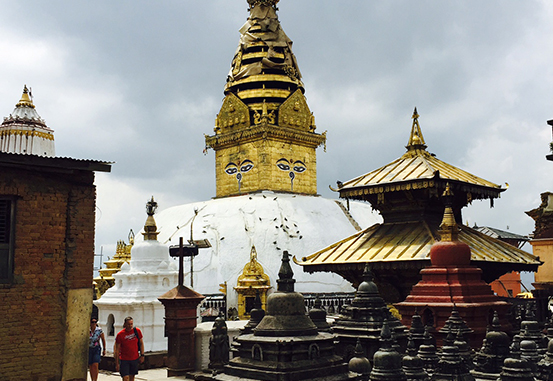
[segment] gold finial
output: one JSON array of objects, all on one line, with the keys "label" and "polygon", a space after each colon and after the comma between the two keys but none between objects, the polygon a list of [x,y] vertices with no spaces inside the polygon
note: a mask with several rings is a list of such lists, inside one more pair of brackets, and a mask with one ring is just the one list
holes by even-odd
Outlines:
[{"label": "gold finial", "polygon": [[418,149],[425,150],[427,146],[426,146],[418,120],[419,117],[416,106],[412,117],[413,121],[412,128],[408,144],[406,147],[409,151]]},{"label": "gold finial", "polygon": [[257,252],[254,245],[252,245],[252,248],[250,254],[250,261],[249,266],[250,264],[250,270],[254,271],[256,269],[257,265]]},{"label": "gold finial", "polygon": [[458,239],[459,228],[455,219],[455,217],[451,206],[453,197],[453,193],[450,187],[450,183],[447,183],[446,188],[443,195],[446,205],[443,218],[438,232],[441,238],[441,241],[457,241]]},{"label": "gold finial", "polygon": [[248,4],[250,5],[250,9],[254,8],[255,6],[260,5],[271,6],[276,8],[276,4],[280,1],[278,0],[247,0]]},{"label": "gold finial", "polygon": [[153,195],[151,199],[146,205],[146,211],[148,216],[144,226],[144,233],[142,233],[144,236],[144,240],[157,240],[157,236],[160,232],[157,232],[157,227],[153,216],[158,206],[158,205],[155,201]]},{"label": "gold finial", "polygon": [[35,107],[30,96],[30,92],[27,87],[28,86],[24,85],[23,93],[21,98],[19,102],[16,105],[16,107],[26,107],[35,108]]}]

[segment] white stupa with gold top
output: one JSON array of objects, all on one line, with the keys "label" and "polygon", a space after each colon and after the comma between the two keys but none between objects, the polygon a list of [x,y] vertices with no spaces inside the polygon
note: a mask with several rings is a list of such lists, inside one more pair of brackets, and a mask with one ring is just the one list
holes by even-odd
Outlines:
[{"label": "white stupa with gold top", "polygon": [[174,287],[178,280],[178,269],[176,263],[170,258],[168,246],[157,240],[158,233],[156,223],[153,216],[158,205],[153,198],[147,204],[146,209],[148,216],[144,228],[144,240],[140,242],[135,242],[131,250],[131,260],[123,264],[120,271],[113,274],[115,284],[104,293],[98,300],[94,301],[99,310],[98,320],[105,333],[108,351],[113,347],[116,334],[123,328],[124,319],[127,315],[133,317],[134,325],[140,328],[144,336],[145,352],[167,351],[167,339],[164,334],[164,321],[165,311],[163,305],[156,299]]},{"label": "white stupa with gold top", "polygon": [[5,117],[0,127],[0,152],[4,152],[22,154],[29,154],[52,157],[55,157],[54,131],[47,126],[45,122],[38,113],[33,102],[31,93],[25,84],[20,101],[16,105],[14,110],[9,116]]},{"label": "white stupa with gold top", "polygon": [[[156,217],[160,233],[159,239],[163,244],[177,245],[181,236],[188,241],[192,231],[194,239],[208,239],[212,247],[199,250],[199,255],[186,263],[186,283],[204,295],[216,294],[226,282],[227,306],[238,308],[241,318],[247,318],[247,312],[258,290],[262,300],[275,289],[283,251],[301,257],[323,248],[381,220],[367,204],[333,200],[320,197],[317,193],[316,149],[326,144],[326,134],[317,132],[314,115],[309,108],[297,60],[292,51],[292,42],[284,32],[277,16],[277,0],[248,0],[249,17],[240,30],[239,46],[234,55],[224,91],[225,97],[215,121],[214,134],[205,138],[207,148],[215,150],[216,186],[216,197],[208,201],[172,207],[161,211]],[[351,284],[333,273],[307,274],[298,267],[295,271],[298,292],[353,292]],[[259,282],[250,281],[259,276]]]}]

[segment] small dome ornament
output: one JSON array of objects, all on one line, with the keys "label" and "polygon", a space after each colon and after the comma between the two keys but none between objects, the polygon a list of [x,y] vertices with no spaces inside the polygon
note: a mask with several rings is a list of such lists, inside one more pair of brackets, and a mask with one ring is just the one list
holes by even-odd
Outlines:
[{"label": "small dome ornament", "polygon": [[16,105],[17,108],[24,107],[35,108],[35,107],[32,101],[32,95],[26,85],[24,85],[23,93],[21,98],[19,102]]},{"label": "small dome ornament", "polygon": [[153,216],[157,209],[158,205],[155,201],[153,195],[151,199],[146,205],[146,212],[148,216],[144,226],[144,234],[143,232],[144,240],[157,240],[158,233],[156,223]]},{"label": "small dome ornament", "polygon": [[276,8],[276,4],[281,0],[247,0],[248,4],[250,5],[250,9],[251,9],[258,5],[271,6],[275,8]]}]

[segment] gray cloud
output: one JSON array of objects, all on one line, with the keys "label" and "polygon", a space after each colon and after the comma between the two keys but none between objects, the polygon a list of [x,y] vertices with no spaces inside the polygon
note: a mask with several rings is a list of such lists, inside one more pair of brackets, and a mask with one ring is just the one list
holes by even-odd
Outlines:
[{"label": "gray cloud", "polygon": [[[553,118],[551,93],[553,78],[551,43],[553,7],[547,1],[387,1],[283,0],[279,3],[281,24],[291,40],[303,74],[309,106],[315,115],[319,133],[328,129],[328,151],[318,153],[319,193],[334,198],[328,187],[386,164],[403,153],[411,125],[411,112],[418,106],[421,126],[430,151],[443,160],[496,183],[510,182],[511,187],[490,211],[488,204],[475,202],[464,214],[470,224],[489,225],[523,234],[532,233],[533,221],[522,213],[539,205],[539,193],[551,188],[548,174],[553,168],[545,160],[551,135],[545,121]],[[32,87],[38,112],[55,131],[58,155],[116,161],[111,174],[98,174],[98,207],[97,242],[109,256],[117,239],[125,238],[129,228],[139,231],[145,218],[144,204],[153,193],[163,209],[181,203],[210,199],[215,193],[214,154],[203,155],[204,134],[211,134],[221,104],[225,80],[239,37],[238,30],[247,17],[247,4],[244,0],[132,1],[29,1],[24,3],[3,1],[0,19],[0,71],[3,85],[0,89],[0,110],[3,117],[10,113],[25,82]]]}]

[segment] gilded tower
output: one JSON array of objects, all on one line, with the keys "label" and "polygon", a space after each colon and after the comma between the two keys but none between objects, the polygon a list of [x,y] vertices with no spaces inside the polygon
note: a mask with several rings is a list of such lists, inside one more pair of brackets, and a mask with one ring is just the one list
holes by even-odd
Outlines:
[{"label": "gilded tower", "polygon": [[248,0],[250,16],[240,31],[241,36],[238,48],[233,59],[224,92],[225,96],[221,109],[216,118],[214,136],[206,136],[206,146],[214,149],[216,156],[216,196],[221,197],[266,190],[314,195],[317,191],[316,164],[316,148],[325,143],[327,135],[315,133],[315,120],[307,104],[298,64],[291,48],[292,42],[283,31],[277,16],[277,0]]}]

